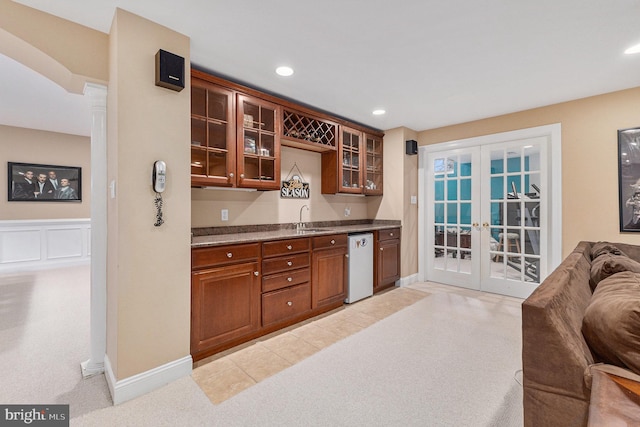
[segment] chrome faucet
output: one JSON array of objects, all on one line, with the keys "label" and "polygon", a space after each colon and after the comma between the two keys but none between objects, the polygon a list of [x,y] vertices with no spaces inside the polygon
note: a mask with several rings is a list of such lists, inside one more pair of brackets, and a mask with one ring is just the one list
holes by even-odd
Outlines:
[{"label": "chrome faucet", "polygon": [[297,229],[299,230],[305,227],[305,225],[302,221],[302,212],[305,207],[309,212],[309,208],[307,205],[303,205],[300,210],[299,217],[299,221],[296,226]]}]

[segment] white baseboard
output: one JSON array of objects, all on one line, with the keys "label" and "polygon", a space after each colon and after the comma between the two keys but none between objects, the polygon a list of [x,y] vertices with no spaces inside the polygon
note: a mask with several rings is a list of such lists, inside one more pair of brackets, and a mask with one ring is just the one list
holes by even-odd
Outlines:
[{"label": "white baseboard", "polygon": [[397,282],[397,286],[402,287],[408,286],[409,285],[413,283],[419,282],[419,278],[418,273],[416,273],[409,276],[403,277]]},{"label": "white baseboard", "polygon": [[105,375],[114,404],[117,405],[145,394],[183,377],[191,374],[193,362],[190,355],[185,357],[147,371],[121,380],[116,380],[108,356],[105,355]]},{"label": "white baseboard", "polygon": [[0,273],[63,267],[90,263],[91,239],[91,219],[61,219],[59,220],[30,220],[0,221]]}]

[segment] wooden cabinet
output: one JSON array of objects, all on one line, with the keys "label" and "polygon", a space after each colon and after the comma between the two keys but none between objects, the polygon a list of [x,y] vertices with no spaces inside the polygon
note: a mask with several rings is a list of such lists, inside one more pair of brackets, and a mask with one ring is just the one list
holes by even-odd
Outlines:
[{"label": "wooden cabinet", "polygon": [[238,186],[268,190],[278,190],[280,186],[280,108],[275,104],[244,95],[237,94],[237,116],[238,153],[237,160]]},{"label": "wooden cabinet", "polygon": [[209,186],[207,185],[231,186],[235,184],[236,149],[235,126],[235,96],[234,92],[196,78],[192,78],[191,87],[191,165],[192,185]]},{"label": "wooden cabinet", "polygon": [[365,134],[364,177],[364,185],[363,190],[365,195],[383,195],[383,142],[381,137],[368,134]]},{"label": "wooden cabinet", "polygon": [[264,190],[278,190],[280,185],[280,116],[281,108],[277,104],[244,94],[216,83],[219,79],[209,78],[206,74],[195,72],[191,80],[191,161],[192,186],[213,186],[254,188]]},{"label": "wooden cabinet", "polygon": [[263,270],[262,287],[262,326],[267,326],[288,321],[301,317],[310,312],[312,307],[311,294],[310,247],[310,238],[296,238],[298,239],[281,240],[262,243],[262,266]]},{"label": "wooden cabinet", "polygon": [[400,228],[377,230],[374,265],[375,268],[374,292],[393,286],[395,282],[401,277],[400,240]]},{"label": "wooden cabinet", "polygon": [[348,271],[348,263],[347,254],[348,250],[346,234],[339,234],[335,235],[313,237],[312,274],[312,283],[313,287],[312,304],[313,308],[328,306],[337,306],[341,305],[345,298],[347,293]]},{"label": "wooden cabinet", "polygon": [[192,249],[191,312],[191,352],[195,360],[208,356],[207,351],[255,332],[260,328],[260,266],[259,262],[260,250],[259,243],[209,248]]},{"label": "wooden cabinet", "polygon": [[329,194],[342,193],[349,194],[383,195],[383,161],[382,138],[374,135],[365,133],[345,126],[341,126],[338,148],[336,152],[322,153],[322,194]]}]

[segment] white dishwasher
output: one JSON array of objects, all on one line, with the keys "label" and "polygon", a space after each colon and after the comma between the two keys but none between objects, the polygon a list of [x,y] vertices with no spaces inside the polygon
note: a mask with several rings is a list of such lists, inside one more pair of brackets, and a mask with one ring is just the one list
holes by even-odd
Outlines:
[{"label": "white dishwasher", "polygon": [[345,303],[352,303],[372,295],[373,291],[373,233],[364,233],[360,234],[348,235],[349,255],[348,293]]}]

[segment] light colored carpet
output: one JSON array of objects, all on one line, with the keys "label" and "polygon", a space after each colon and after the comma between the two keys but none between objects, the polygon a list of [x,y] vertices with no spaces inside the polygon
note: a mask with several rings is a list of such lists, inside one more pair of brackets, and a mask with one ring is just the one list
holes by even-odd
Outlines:
[{"label": "light colored carpet", "polygon": [[191,378],[184,378],[154,392],[118,406],[99,410],[72,420],[72,425],[85,426],[120,425],[285,426],[492,426],[509,427],[522,425],[522,390],[515,377],[520,367],[520,308],[518,303],[463,292],[459,293],[436,293],[315,354],[295,365],[265,380],[218,405],[212,405]]}]

